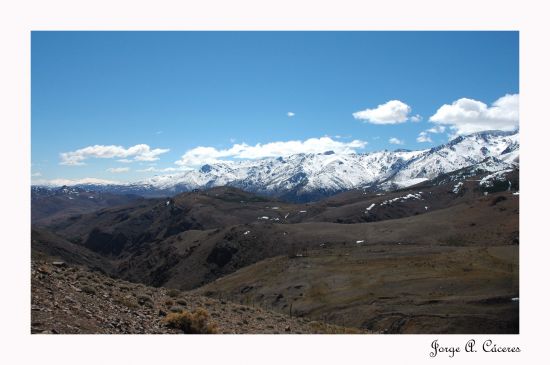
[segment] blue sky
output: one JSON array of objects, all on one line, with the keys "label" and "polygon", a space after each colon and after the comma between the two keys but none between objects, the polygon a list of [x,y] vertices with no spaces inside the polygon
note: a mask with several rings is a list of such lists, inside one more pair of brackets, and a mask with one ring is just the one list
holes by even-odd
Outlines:
[{"label": "blue sky", "polygon": [[[446,142],[451,136],[484,129],[510,129],[518,126],[517,101],[519,90],[519,34],[515,32],[32,32],[32,170],[34,182],[56,179],[80,179],[89,177],[120,181],[140,180],[167,170],[188,168],[220,158],[264,157],[280,151],[321,148],[327,143],[347,151],[365,152],[395,148],[423,149]],[[307,141],[291,148],[284,144],[268,145],[272,142]],[[247,146],[261,145],[252,151]],[[212,148],[198,151],[199,146]]]}]

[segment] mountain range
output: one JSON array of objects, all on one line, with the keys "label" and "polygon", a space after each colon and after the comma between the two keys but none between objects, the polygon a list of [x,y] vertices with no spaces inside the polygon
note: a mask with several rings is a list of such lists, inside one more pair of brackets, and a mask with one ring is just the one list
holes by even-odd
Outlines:
[{"label": "mountain range", "polygon": [[[172,333],[164,318],[171,312],[190,317],[192,309],[211,314],[210,320],[224,332],[264,333],[289,332],[324,333],[332,326],[330,331],[377,333],[519,333],[519,133],[490,131],[459,137],[443,145],[423,151],[384,151],[365,154],[336,154],[331,151],[249,161],[215,163],[175,175],[158,176],[135,184],[31,187],[31,256],[33,264],[32,331],[36,333]],[[254,311],[256,315],[246,323],[236,311]],[[176,298],[177,307],[167,293],[177,293]],[[52,297],[51,293],[62,287],[65,291]],[[310,323],[324,323],[323,328],[311,327]]]},{"label": "mountain range", "polygon": [[99,185],[79,185],[87,190],[139,195],[151,197],[158,196],[172,196],[183,192],[208,189],[219,186],[229,186],[253,193],[281,198],[290,201],[303,202],[317,200],[347,190],[360,188],[372,191],[388,191],[411,186],[437,177],[443,174],[467,168],[476,173],[506,171],[519,166],[519,132],[487,131],[456,138],[447,143],[430,149],[415,151],[401,150],[391,151],[387,150],[362,154],[337,154],[332,151],[315,154],[299,154],[282,157],[240,161],[222,161],[204,165],[198,169],[185,171],[177,174],[159,175],[134,183]]}]

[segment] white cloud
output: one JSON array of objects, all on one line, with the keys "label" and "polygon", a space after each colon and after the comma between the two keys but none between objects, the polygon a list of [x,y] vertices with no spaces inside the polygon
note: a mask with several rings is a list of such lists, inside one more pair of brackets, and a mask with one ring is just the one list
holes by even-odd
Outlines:
[{"label": "white cloud", "polygon": [[118,159],[117,162],[126,163],[130,163],[134,162],[134,160],[126,159]]},{"label": "white cloud", "polygon": [[357,149],[365,148],[367,142],[359,140],[355,140],[348,142],[335,141],[329,137],[322,137],[320,138],[311,138],[304,141],[297,140],[291,141],[273,142],[251,146],[245,143],[239,144],[234,144],[231,148],[219,150],[213,147],[206,147],[202,146],[194,148],[186,152],[176,164],[180,166],[199,166],[206,163],[214,163],[219,162],[223,159],[233,158],[238,159],[257,159],[271,157],[285,156],[302,153],[321,153],[331,150],[336,153],[343,154],[355,153]]},{"label": "white cloud", "polygon": [[178,168],[171,167],[159,169],[151,166],[145,169],[137,170],[137,172],[170,172],[183,171],[186,169],[180,168],[182,167]]},{"label": "white cloud", "polygon": [[404,143],[404,141],[394,137],[391,138],[387,141],[391,144],[399,145],[403,145]]},{"label": "white cloud", "polygon": [[109,146],[101,145],[90,146],[71,152],[65,152],[60,154],[61,161],[60,164],[65,165],[76,166],[85,164],[83,161],[89,158],[121,158],[120,162],[125,162],[132,161],[127,158],[133,157],[133,161],[154,161],[159,159],[158,155],[168,152],[170,149],[151,149],[147,144],[139,144],[126,149],[122,146],[108,145]]},{"label": "white cloud", "polygon": [[408,116],[411,111],[411,107],[404,103],[398,100],[391,100],[383,104],[378,105],[375,109],[367,109],[353,113],[353,118],[376,124],[394,124],[403,123],[408,120]]},{"label": "white cloud", "polygon": [[421,132],[420,132],[417,138],[416,139],[417,142],[422,143],[433,142],[429,134],[429,133],[434,134],[439,134],[445,132],[446,128],[446,127],[442,125],[438,125]]},{"label": "white cloud", "polygon": [[418,137],[416,139],[417,142],[421,143],[432,142],[432,141],[430,137],[426,131],[422,131],[424,132],[420,132]]},{"label": "white cloud", "polygon": [[348,139],[353,137],[350,135],[344,135],[346,136],[338,135],[334,135],[336,136],[332,136],[336,139]]},{"label": "white cloud", "polygon": [[443,133],[446,129],[446,127],[441,125],[438,125],[426,130],[426,132],[436,134]]},{"label": "white cloud", "polygon": [[415,115],[410,118],[411,122],[419,122],[423,120],[423,117],[421,115],[417,114]]},{"label": "white cloud", "polygon": [[117,181],[109,180],[87,177],[89,178],[75,179],[62,179],[42,180],[38,180],[32,183],[36,185],[57,186],[61,186],[65,185],[69,186],[87,184],[100,185],[119,184],[121,183]]},{"label": "white cloud", "polygon": [[116,173],[128,172],[131,169],[127,167],[120,167],[118,168],[109,168],[106,170],[107,172]]},{"label": "white cloud", "polygon": [[136,171],[138,172],[154,172],[158,170],[156,168],[151,166],[152,167],[149,167],[145,169],[142,169]]},{"label": "white cloud", "polygon": [[33,173],[32,172],[31,177],[39,177],[43,175],[39,172],[35,172],[37,173]]},{"label": "white cloud", "polygon": [[513,130],[518,128],[519,124],[519,94],[507,94],[497,100],[490,106],[482,102],[475,100],[466,98],[462,98],[455,101],[450,105],[446,104],[440,107],[434,115],[430,117],[430,121],[438,124],[447,125],[457,134],[467,134],[487,130]]},{"label": "white cloud", "polygon": [[291,112],[288,112],[287,115],[288,117],[292,117],[295,116],[295,113]]}]

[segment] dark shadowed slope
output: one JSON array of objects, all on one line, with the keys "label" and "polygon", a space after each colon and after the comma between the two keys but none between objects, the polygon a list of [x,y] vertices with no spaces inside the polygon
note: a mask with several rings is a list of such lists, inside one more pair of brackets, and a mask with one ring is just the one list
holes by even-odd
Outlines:
[{"label": "dark shadowed slope", "polygon": [[438,181],[388,193],[353,190],[316,203],[292,204],[257,196],[227,187],[182,194],[172,198],[142,200],[73,217],[48,226],[54,232],[34,231],[33,251],[47,253],[107,272],[114,277],[157,287],[161,286],[183,290],[197,289],[204,294],[244,303],[259,303],[282,313],[292,310],[298,315],[342,325],[377,331],[419,333],[517,332],[517,279],[517,255],[519,239],[519,188],[514,179],[518,172],[513,170],[490,177],[473,174],[456,182],[454,175],[440,176]]},{"label": "dark shadowed slope", "polygon": [[77,187],[70,187],[64,186],[59,188],[31,187],[31,220],[34,225],[47,225],[53,222],[63,220],[71,216],[90,212],[104,208],[126,204],[135,201],[144,199],[136,195],[123,195],[104,192],[91,191]]}]

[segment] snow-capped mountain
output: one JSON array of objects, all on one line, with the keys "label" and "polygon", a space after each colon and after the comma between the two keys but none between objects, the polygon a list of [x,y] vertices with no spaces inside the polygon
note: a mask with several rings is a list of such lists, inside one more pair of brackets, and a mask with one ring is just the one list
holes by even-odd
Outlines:
[{"label": "snow-capped mountain", "polygon": [[431,149],[410,160],[400,169],[386,181],[397,187],[406,187],[423,181],[432,179],[440,175],[468,167],[474,167],[479,170],[491,172],[507,169],[519,165],[519,132],[488,131],[459,137],[447,143]]},{"label": "snow-capped mountain", "polygon": [[144,183],[163,189],[169,189],[175,187],[186,190],[216,186],[229,185],[253,192],[272,194],[281,194],[297,189],[305,192],[309,192],[317,190],[338,191],[360,186],[377,181],[383,176],[387,176],[407,162],[425,151],[405,152],[394,152],[384,151],[367,154],[352,154],[338,155],[330,151],[320,154],[299,154],[286,157],[270,158],[254,161],[228,162],[205,165],[198,170],[187,171],[181,174],[165,176],[155,176]]},{"label": "snow-capped mountain", "polygon": [[459,137],[446,144],[427,150],[413,151],[384,151],[362,154],[336,154],[331,151],[318,154],[300,154],[284,157],[240,161],[234,162],[230,161],[204,165],[200,169],[187,171],[177,174],[156,176],[134,184],[100,186],[100,190],[108,190],[146,195],[165,194],[172,194],[199,189],[228,185],[252,192],[284,197],[296,200],[309,200],[356,188],[369,188],[387,190],[409,186],[435,178],[439,175],[468,167],[491,172],[512,168],[519,165],[519,132],[488,131]]}]

